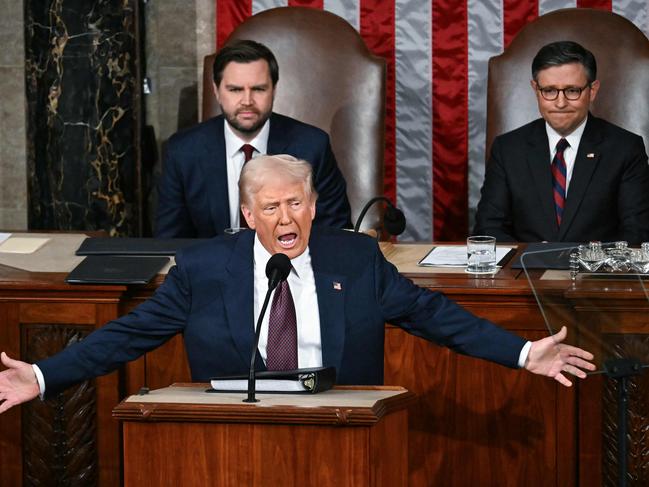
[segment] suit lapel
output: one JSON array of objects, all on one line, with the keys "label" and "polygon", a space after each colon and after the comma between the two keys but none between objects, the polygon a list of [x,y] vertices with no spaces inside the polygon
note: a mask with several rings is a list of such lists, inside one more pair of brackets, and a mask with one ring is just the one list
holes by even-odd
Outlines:
[{"label": "suit lapel", "polygon": [[323,366],[333,366],[340,370],[345,342],[345,325],[346,321],[345,310],[346,276],[325,271],[334,267],[330,261],[328,249],[318,236],[312,233],[309,246],[317,293],[320,321],[322,353]]},{"label": "suit lapel", "polygon": [[[224,289],[224,303],[228,325],[238,353],[247,366],[250,361],[254,338],[254,317],[253,304],[254,300],[253,255],[254,231],[245,231],[240,233],[226,270],[230,278]],[[256,364],[257,370],[266,369],[258,353]]]},{"label": "suit lapel", "polygon": [[216,233],[221,235],[224,229],[230,227],[229,199],[225,140],[224,133],[224,120],[221,115],[213,119],[214,123],[209,125],[209,130],[203,148],[205,153],[200,159],[203,166],[204,185],[210,213]]},{"label": "suit lapel", "polygon": [[595,120],[590,115],[580,142],[571,179],[569,184],[567,197],[561,225],[559,231],[559,239],[563,239],[568,232],[571,224],[578,212],[600,158],[599,145],[602,135]]},{"label": "suit lapel", "polygon": [[558,228],[556,222],[556,216],[553,199],[552,180],[550,161],[549,145],[544,121],[540,120],[533,128],[532,133],[527,141],[529,146],[528,151],[527,161],[529,169],[540,206],[540,220],[545,230],[543,234],[555,236],[549,240],[555,240],[558,233]]},{"label": "suit lapel", "polygon": [[267,147],[267,153],[271,155],[284,154],[290,142],[290,136],[288,128],[282,116],[273,113],[270,118],[269,137]]}]

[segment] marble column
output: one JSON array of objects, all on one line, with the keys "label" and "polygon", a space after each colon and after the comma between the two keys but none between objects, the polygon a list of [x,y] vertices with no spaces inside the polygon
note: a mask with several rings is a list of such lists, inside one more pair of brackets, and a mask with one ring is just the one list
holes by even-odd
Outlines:
[{"label": "marble column", "polygon": [[27,118],[28,221],[30,229],[86,230],[105,230],[111,235],[136,235],[140,234],[139,149],[140,86],[138,81],[137,0],[25,0],[25,58]]}]

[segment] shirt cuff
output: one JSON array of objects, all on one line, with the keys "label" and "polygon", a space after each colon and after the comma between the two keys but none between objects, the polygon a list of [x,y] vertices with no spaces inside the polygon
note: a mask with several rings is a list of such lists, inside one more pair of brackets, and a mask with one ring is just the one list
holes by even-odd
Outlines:
[{"label": "shirt cuff", "polygon": [[32,367],[36,376],[38,383],[40,392],[39,396],[42,401],[44,399],[45,387],[44,377],[41,370],[40,369],[36,364],[32,364]]},{"label": "shirt cuff", "polygon": [[519,356],[518,364],[519,368],[524,368],[525,364],[527,360],[532,343],[531,341],[527,341],[521,350]]}]

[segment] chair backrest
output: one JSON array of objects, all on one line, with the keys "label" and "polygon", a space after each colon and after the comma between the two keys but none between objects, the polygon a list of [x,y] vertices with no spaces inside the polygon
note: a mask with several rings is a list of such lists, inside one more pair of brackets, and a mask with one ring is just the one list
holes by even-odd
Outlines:
[{"label": "chair backrest", "polygon": [[621,16],[608,11],[580,8],[553,11],[538,18],[524,27],[501,56],[492,57],[489,62],[487,110],[487,158],[493,139],[498,135],[513,129],[539,117],[536,99],[530,86],[532,60],[540,48],[547,43],[562,40],[571,40],[579,43],[592,52],[596,59],[601,87],[592,108],[592,113],[644,137],[645,145],[649,146],[649,40],[633,23]]},{"label": "chair backrest", "polygon": [[[352,212],[352,221],[355,222],[363,206],[371,197],[383,194],[385,93],[386,61],[371,54],[357,31],[342,18],[326,11],[300,7],[281,7],[264,11],[249,18],[236,28],[228,39],[250,39],[263,43],[273,51],[279,63],[279,78],[274,106],[274,111],[319,127],[329,133],[333,150],[345,179]],[[209,118],[221,112],[212,91],[212,69],[214,54],[204,59],[202,120]],[[374,207],[364,220],[362,229],[375,228],[380,225],[380,212]]]}]

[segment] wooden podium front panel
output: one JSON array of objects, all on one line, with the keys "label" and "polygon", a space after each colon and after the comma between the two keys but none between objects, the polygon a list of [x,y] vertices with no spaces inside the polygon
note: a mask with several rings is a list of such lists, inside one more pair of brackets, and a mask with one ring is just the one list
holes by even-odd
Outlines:
[{"label": "wooden podium front panel", "polygon": [[403,410],[389,414],[374,426],[342,426],[163,422],[139,422],[125,421],[123,429],[124,449],[124,483],[125,487],[176,485],[186,487],[212,486],[235,487],[254,485],[291,487],[314,486],[322,487],[367,486],[395,487],[407,485],[407,443],[403,433],[407,431],[407,412]]}]

